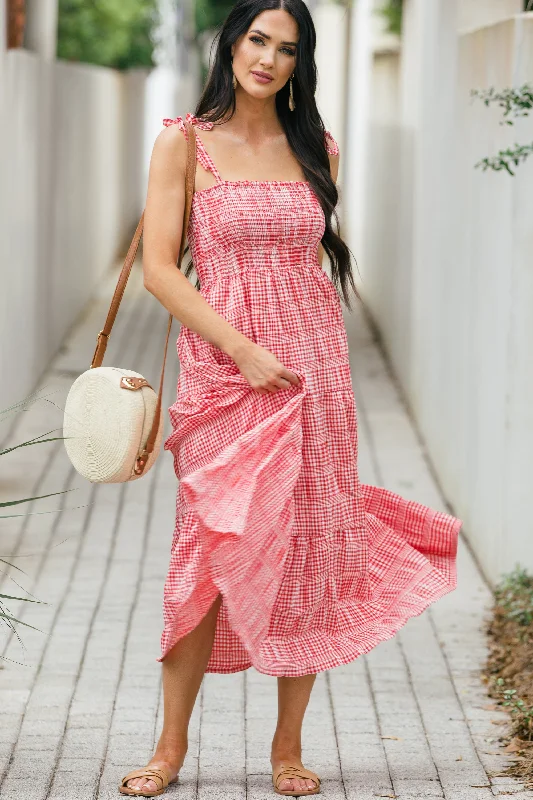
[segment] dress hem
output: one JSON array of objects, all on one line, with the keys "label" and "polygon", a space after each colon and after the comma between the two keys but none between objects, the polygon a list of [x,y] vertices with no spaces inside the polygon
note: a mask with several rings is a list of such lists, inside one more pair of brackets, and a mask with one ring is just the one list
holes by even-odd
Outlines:
[{"label": "dress hem", "polygon": [[[455,590],[457,586],[457,572],[455,565],[450,572],[450,581],[432,596],[422,601],[417,611],[396,619],[395,623],[381,630],[379,634],[368,640],[361,646],[355,647],[351,653],[336,659],[316,664],[285,669],[268,668],[267,666],[253,660],[247,665],[230,667],[208,668],[204,671],[208,674],[233,674],[253,668],[259,673],[273,677],[301,677],[305,675],[321,673],[351,663],[361,656],[365,655],[381,643],[392,639],[410,620],[419,616],[438,600]],[[329,636],[324,632],[324,637],[330,642],[350,640],[355,637],[348,636],[338,637]],[[453,534],[458,537],[462,524],[462,520],[457,520],[453,527]],[[161,663],[179,639],[177,639],[156,661]],[[291,642],[294,647],[295,639],[291,637]]]},{"label": "dress hem", "polygon": [[[366,641],[362,646],[356,647],[348,654],[335,659],[291,668],[270,668],[258,661],[251,659],[249,664],[239,666],[208,668],[204,671],[209,674],[233,674],[253,668],[259,673],[273,677],[299,677],[310,674],[316,674],[348,664],[369,652],[381,643],[390,640],[406,625],[409,620],[419,616],[440,599],[455,590],[457,586],[457,576],[456,559],[452,556],[450,560],[449,581],[439,589],[433,593],[431,597],[419,598],[418,610],[400,617],[396,617],[396,621],[388,626],[383,626],[378,634]],[[455,517],[451,531],[451,537],[457,541],[463,522]],[[340,641],[351,641],[355,636],[333,637],[324,632],[324,636],[330,644]],[[179,637],[155,660],[161,664],[172,648],[182,637]],[[291,643],[294,647],[295,638],[290,636]]]}]

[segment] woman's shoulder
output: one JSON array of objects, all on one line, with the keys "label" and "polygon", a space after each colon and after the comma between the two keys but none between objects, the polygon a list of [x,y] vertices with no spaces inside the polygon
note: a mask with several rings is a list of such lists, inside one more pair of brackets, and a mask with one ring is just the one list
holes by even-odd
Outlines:
[{"label": "woman's shoulder", "polygon": [[326,149],[329,155],[339,155],[339,147],[336,141],[330,131],[326,130],[324,134],[325,139]]},{"label": "woman's shoulder", "polygon": [[189,114],[173,118],[163,118],[163,126],[156,138],[154,144],[154,155],[158,156],[163,159],[171,159],[173,163],[185,163],[187,151],[187,130],[185,122],[189,120],[193,116]]}]

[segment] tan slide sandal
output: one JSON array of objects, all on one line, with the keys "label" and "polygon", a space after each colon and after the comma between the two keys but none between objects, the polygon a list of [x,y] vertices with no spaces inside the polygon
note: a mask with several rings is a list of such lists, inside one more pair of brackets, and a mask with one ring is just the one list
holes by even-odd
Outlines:
[{"label": "tan slide sandal", "polygon": [[[169,781],[169,777],[164,769],[155,767],[147,767],[145,768],[132,771],[123,778],[119,789],[120,793],[131,796],[150,797],[158,796],[163,793],[169,784],[178,781],[178,776],[173,781]],[[155,782],[158,786],[158,790],[149,790],[130,787],[126,785],[131,779],[144,777]]]},{"label": "tan slide sandal", "polygon": [[[320,778],[314,773],[304,768],[288,766],[283,766],[274,772],[272,778],[275,791],[279,794],[285,796],[291,796],[295,797],[300,796],[314,795],[320,793]],[[282,780],[290,780],[294,778],[309,779],[314,781],[316,785],[314,788],[306,790],[280,790],[279,785]]]}]

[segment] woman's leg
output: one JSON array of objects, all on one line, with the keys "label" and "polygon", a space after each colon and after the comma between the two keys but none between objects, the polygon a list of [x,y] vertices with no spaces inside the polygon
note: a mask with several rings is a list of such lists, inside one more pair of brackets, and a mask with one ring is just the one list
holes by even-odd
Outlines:
[{"label": "woman's leg", "polygon": [[[274,769],[282,764],[293,766],[303,766],[301,760],[301,733],[304,716],[316,677],[314,674],[296,678],[284,677],[278,678],[278,721],[272,744],[271,762]],[[314,781],[307,779],[294,778],[281,781],[279,787],[281,791],[311,790],[315,785]]]},{"label": "woman's leg", "polygon": [[[221,598],[220,593],[209,611],[194,630],[177,642],[162,661],[162,673],[164,700],[164,720],[162,732],[154,754],[148,766],[162,766],[173,780],[181,768],[188,747],[188,726],[197,696],[212,649]],[[137,778],[128,781],[127,786],[138,788],[145,787],[149,792],[157,789],[156,783],[146,778]]]}]

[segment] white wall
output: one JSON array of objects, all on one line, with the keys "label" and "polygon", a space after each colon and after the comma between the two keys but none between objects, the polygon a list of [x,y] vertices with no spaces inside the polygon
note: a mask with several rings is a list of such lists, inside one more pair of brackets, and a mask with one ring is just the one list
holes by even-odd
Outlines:
[{"label": "white wall", "polygon": [[344,154],[344,116],[346,93],[346,64],[348,36],[349,12],[344,5],[324,0],[314,7],[313,18],[317,34],[317,44],[315,56],[318,73],[318,83],[316,97],[318,108],[326,126],[331,132],[338,143],[340,149]]},{"label": "white wall", "polygon": [[115,71],[58,62],[54,67],[56,92],[54,136],[51,157],[54,166],[53,185],[54,207],[48,318],[52,320],[50,345],[55,349],[94,291],[100,278],[118,256],[141,212],[142,139],[145,74],[141,71],[127,76]]},{"label": "white wall", "polygon": [[0,277],[3,301],[0,322],[0,370],[3,375],[0,408],[24,397],[32,389],[52,355],[94,291],[99,278],[120,253],[143,207],[143,137],[145,72],[122,74],[103,68],[50,61],[23,49],[0,53],[0,70],[3,74],[0,108],[1,149],[0,218]]},{"label": "white wall", "polygon": [[349,32],[349,50],[347,70],[347,95],[345,115],[346,137],[346,146],[341,156],[340,167],[342,172],[344,208],[343,217],[343,235],[348,238],[358,261],[362,257],[364,244],[364,208],[366,200],[367,178],[369,167],[367,153],[369,142],[369,129],[368,125],[371,102],[371,82],[373,50],[373,30],[374,0],[358,0],[350,9]]},{"label": "white wall", "polygon": [[[398,203],[401,171],[400,166],[401,145],[398,120],[399,114],[400,58],[398,53],[374,54],[370,85],[372,101],[368,121],[369,131],[367,156],[368,174],[363,200],[363,234],[360,247],[354,252],[363,277],[362,290],[366,296],[371,297],[375,314],[386,328],[391,342],[395,340],[394,331],[397,327],[396,314],[401,309],[395,301],[401,289],[402,277],[398,261],[398,245],[400,214],[401,210]],[[387,282],[383,283],[383,272],[387,264],[397,264],[393,274],[389,274]],[[372,269],[364,269],[365,265],[371,265]]]},{"label": "white wall", "polygon": [[519,86],[526,82],[533,83],[533,14],[475,32],[461,38],[459,98],[462,139],[459,170],[465,174],[460,187],[459,213],[465,221],[461,244],[461,282],[464,287],[463,313],[465,333],[464,362],[467,442],[463,459],[467,488],[460,494],[472,542],[491,577],[519,562],[533,571],[533,525],[530,512],[531,487],[533,478],[533,361],[530,356],[533,339],[533,280],[531,256],[533,249],[533,162],[523,164],[514,179],[504,173],[472,171],[470,164],[518,141],[533,142],[533,118],[521,121],[513,130],[498,125],[499,113],[488,113],[481,104],[471,105],[466,96],[471,87]]},{"label": "white wall", "polygon": [[57,43],[58,13],[58,0],[25,0],[25,16],[24,47],[37,54],[45,61],[52,61],[56,59]]},{"label": "white wall", "polygon": [[513,16],[522,12],[524,8],[523,0],[481,0],[458,0],[458,30],[463,33],[476,28],[485,27],[506,20]]},{"label": "white wall", "polygon": [[[97,287],[101,277],[125,252],[144,206],[152,143],[163,127],[161,118],[187,112],[196,101],[199,71],[198,54],[193,44],[194,12],[192,0],[159,0],[164,17],[154,55],[158,68],[122,72],[90,65],[56,61],[58,0],[26,0],[27,18],[23,49],[5,51],[5,35],[0,36],[0,347],[0,409],[27,396]],[[5,30],[5,2],[0,0],[0,33]]]},{"label": "white wall", "polygon": [[515,179],[504,173],[482,172],[473,167],[481,158],[517,141],[533,141],[533,116],[511,128],[499,126],[500,113],[470,99],[471,88],[505,87],[533,81],[533,14],[519,16],[458,36],[462,0],[410,0],[406,0],[401,62],[390,56],[374,57],[370,84],[373,100],[369,122],[368,145],[363,156],[373,177],[366,182],[359,264],[363,279],[358,286],[383,338],[383,342],[418,425],[443,488],[490,579],[495,580],[518,561],[533,571],[533,540],[528,501],[533,474],[533,359],[528,355],[533,337],[533,277],[530,254],[533,250],[533,159],[519,168]]}]

